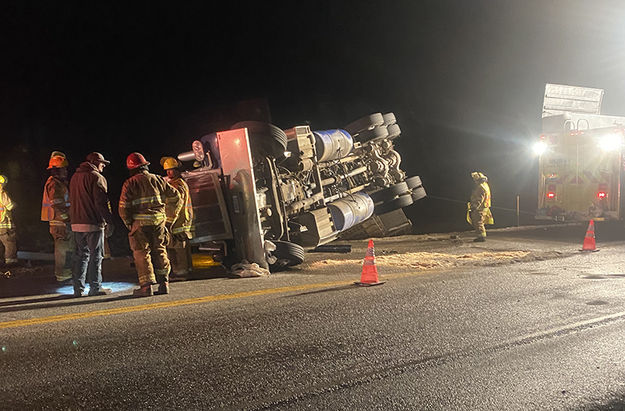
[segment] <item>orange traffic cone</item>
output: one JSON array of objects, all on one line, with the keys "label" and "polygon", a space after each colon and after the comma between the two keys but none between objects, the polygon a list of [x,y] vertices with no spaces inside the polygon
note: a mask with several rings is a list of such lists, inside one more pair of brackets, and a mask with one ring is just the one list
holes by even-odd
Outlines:
[{"label": "orange traffic cone", "polygon": [[583,243],[583,246],[581,251],[587,251],[591,252],[598,251],[600,251],[596,249],[595,239],[595,235],[594,220],[591,219],[588,226]]},{"label": "orange traffic cone", "polygon": [[375,264],[374,245],[372,240],[369,240],[368,247],[365,257],[363,265],[361,277],[361,281],[354,283],[360,286],[371,286],[380,285],[385,282],[378,281],[378,274],[377,269]]}]

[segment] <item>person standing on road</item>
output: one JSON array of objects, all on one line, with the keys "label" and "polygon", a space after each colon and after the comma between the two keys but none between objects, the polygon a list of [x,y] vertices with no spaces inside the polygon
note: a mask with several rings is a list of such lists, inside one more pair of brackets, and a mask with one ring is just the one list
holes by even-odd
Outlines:
[{"label": "person standing on road", "polygon": [[49,222],[49,231],[54,241],[55,268],[54,269],[56,280],[60,283],[65,283],[72,280],[72,254],[74,250],[74,246],[73,237],[70,224],[69,209],[70,204],[69,201],[68,174],[67,170],[68,162],[65,156],[59,152],[54,152],[50,158],[48,168],[50,175],[45,184],[43,193],[41,215],[41,220]]},{"label": "person standing on road", "polygon": [[476,242],[482,242],[486,241],[486,233],[485,224],[495,224],[490,210],[491,204],[491,195],[489,186],[487,176],[480,172],[471,172],[471,176],[475,184],[469,205],[469,221],[476,230],[477,236],[473,241]]},{"label": "person standing on road", "polygon": [[145,297],[153,295],[152,284],[159,283],[157,294],[169,294],[169,276],[171,267],[166,248],[171,227],[182,206],[182,201],[177,191],[160,176],[148,172],[149,163],[141,153],[133,152],[127,157],[126,164],[131,176],[123,183],[119,204],[119,214],[129,231],[129,244],[132,249],[140,287],[132,292],[135,297]]},{"label": "person standing on road", "polygon": [[74,296],[81,297],[85,287],[85,280],[90,284],[89,296],[110,294],[112,290],[102,288],[102,266],[104,243],[104,238],[113,234],[113,220],[107,192],[107,182],[102,173],[106,165],[111,164],[103,155],[97,152],[93,152],[86,156],[86,161],[81,164],[72,177],[70,183],[70,212],[71,228],[74,233],[75,247],[75,258],[73,270]]},{"label": "person standing on road", "polygon": [[8,178],[4,175],[0,175],[0,262],[2,262],[8,266],[14,265],[18,263],[17,254],[17,240],[16,229],[12,217],[12,211],[15,207],[15,204],[10,197],[5,188],[8,182]]},{"label": "person standing on road", "polygon": [[166,181],[174,187],[178,192],[181,198],[182,206],[172,226],[170,242],[167,247],[168,255],[172,268],[171,276],[187,276],[191,271],[192,266],[191,257],[191,253],[189,241],[192,237],[192,228],[193,210],[188,186],[182,177],[180,169],[181,165],[179,161],[172,157],[163,157],[160,162],[167,174]]}]

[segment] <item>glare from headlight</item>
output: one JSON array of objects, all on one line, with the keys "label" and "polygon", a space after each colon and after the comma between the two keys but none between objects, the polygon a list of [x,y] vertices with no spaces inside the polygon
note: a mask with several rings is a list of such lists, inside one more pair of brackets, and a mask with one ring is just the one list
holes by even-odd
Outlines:
[{"label": "glare from headlight", "polygon": [[537,141],[533,146],[533,151],[535,154],[539,156],[543,154],[547,149],[547,144],[543,141]]},{"label": "glare from headlight", "polygon": [[622,145],[622,136],[619,134],[608,134],[601,137],[599,141],[599,147],[604,151],[616,151],[620,149]]}]

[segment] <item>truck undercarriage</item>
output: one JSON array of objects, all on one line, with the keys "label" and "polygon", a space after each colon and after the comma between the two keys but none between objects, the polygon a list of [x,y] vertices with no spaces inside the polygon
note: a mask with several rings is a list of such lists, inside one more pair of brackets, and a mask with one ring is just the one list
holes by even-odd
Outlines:
[{"label": "truck undercarriage", "polygon": [[426,196],[421,180],[418,176],[408,178],[400,168],[401,156],[394,148],[393,141],[402,133],[392,113],[376,113],[364,117],[340,129],[315,131],[306,125],[283,130],[271,124],[249,121],[234,124],[231,130],[205,135],[193,143],[193,151],[178,155],[181,161],[195,160],[196,168],[183,174],[190,188],[195,216],[195,235],[192,242],[201,248],[220,251],[225,265],[243,262],[254,263],[274,271],[302,263],[307,250],[343,237],[366,235],[385,235],[409,229],[411,225],[401,209]]}]

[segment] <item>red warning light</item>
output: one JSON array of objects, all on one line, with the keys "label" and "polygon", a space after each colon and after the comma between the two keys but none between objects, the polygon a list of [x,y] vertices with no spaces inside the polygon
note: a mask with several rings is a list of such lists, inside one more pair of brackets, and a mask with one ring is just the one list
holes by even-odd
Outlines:
[{"label": "red warning light", "polygon": [[555,199],[555,193],[553,192],[548,192],[547,194],[547,198],[550,199]]},{"label": "red warning light", "polygon": [[600,199],[605,199],[607,196],[606,192],[602,191],[601,191],[597,193],[597,197]]}]

